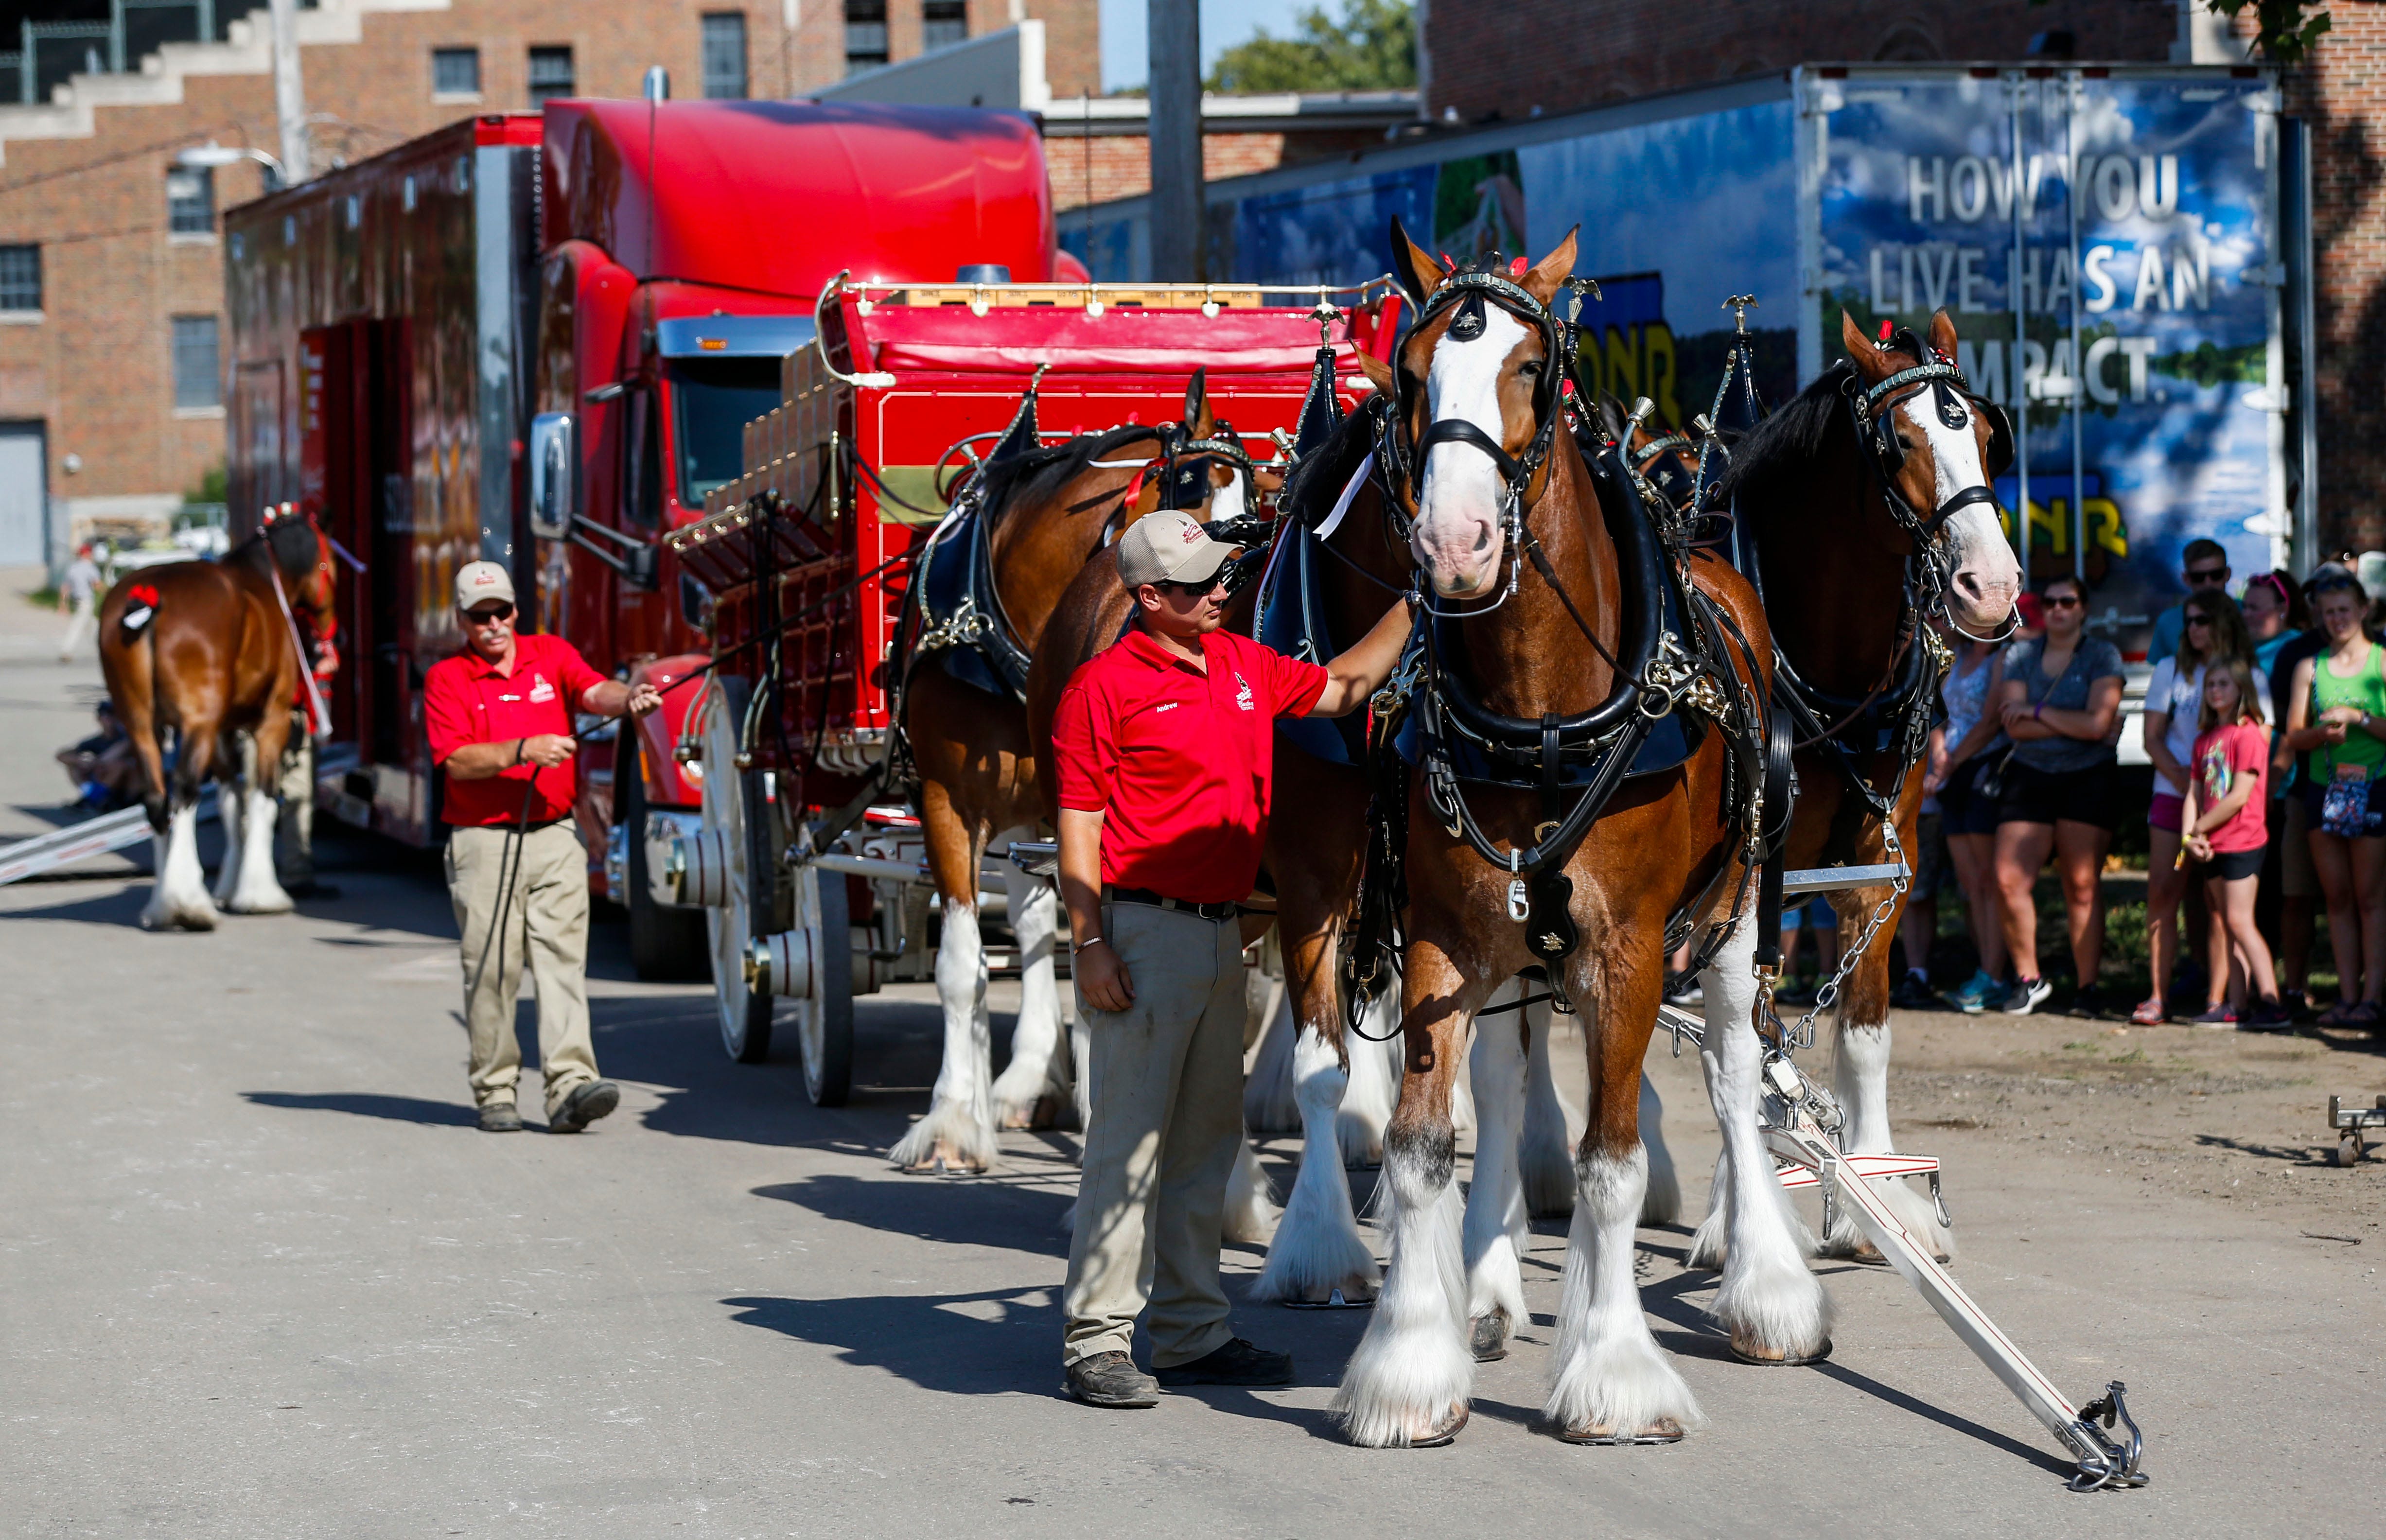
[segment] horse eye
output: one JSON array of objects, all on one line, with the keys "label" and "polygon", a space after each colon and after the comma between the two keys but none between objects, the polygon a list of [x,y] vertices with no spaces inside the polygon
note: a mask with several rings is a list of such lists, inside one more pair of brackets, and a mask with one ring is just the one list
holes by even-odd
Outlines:
[{"label": "horse eye", "polygon": [[1543,371],[1543,363],[1539,360],[1527,360],[1520,366],[1520,373],[1526,378],[1538,378]]}]

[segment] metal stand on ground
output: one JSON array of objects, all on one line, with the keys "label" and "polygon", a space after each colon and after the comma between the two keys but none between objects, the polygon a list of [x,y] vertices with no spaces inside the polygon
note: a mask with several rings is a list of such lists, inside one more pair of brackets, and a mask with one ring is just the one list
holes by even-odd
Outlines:
[{"label": "metal stand on ground", "polygon": [[2329,1097],[2328,1111],[2329,1127],[2338,1135],[2338,1145],[2331,1156],[2331,1163],[2341,1167],[2352,1165],[2366,1158],[2367,1151],[2364,1130],[2386,1126],[2386,1095],[2379,1095],[2374,1107],[2344,1108],[2342,1096]]},{"label": "metal stand on ground", "polygon": [[[1758,1029],[1765,1047],[1760,1121],[1767,1147],[1783,1163],[1777,1173],[1786,1187],[1819,1186],[1829,1203],[1843,1204],[1862,1232],[1971,1350],[2072,1454],[2079,1469],[2068,1484],[2075,1491],[2139,1487],[2150,1480],[2141,1470],[2142,1436],[2126,1407],[2124,1383],[2109,1382],[2104,1396],[2076,1409],[1893,1215],[1871,1185],[1873,1179],[1926,1174],[1940,1211],[1938,1159],[1927,1156],[1844,1154],[1838,1146],[1844,1117],[1832,1096],[1802,1075],[1789,1057],[1793,1046],[1760,991]],[[1788,873],[1784,891],[1808,894],[1877,884],[1900,868],[1845,868]],[[1704,1023],[1669,1007],[1660,1007],[1660,1023],[1676,1037],[1703,1045]],[[2374,1115],[2361,1109],[2347,1115],[2386,1126],[2386,1096]],[[2125,1430],[2117,1440],[2103,1430]]]}]

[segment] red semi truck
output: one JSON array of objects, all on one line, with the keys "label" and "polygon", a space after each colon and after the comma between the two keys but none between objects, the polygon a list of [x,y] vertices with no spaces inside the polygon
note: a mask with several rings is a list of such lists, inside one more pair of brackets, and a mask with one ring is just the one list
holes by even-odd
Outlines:
[{"label": "red semi truck", "polygon": [[[1028,119],[1003,112],[785,102],[674,102],[550,101],[540,114],[482,116],[225,215],[232,338],[228,461],[234,521],[287,500],[310,509],[353,559],[340,595],[338,670],[317,779],[321,804],[345,820],[421,845],[437,837],[437,789],[419,695],[428,667],[461,647],[449,592],[458,567],[484,557],[509,566],[535,628],[567,636],[602,671],[670,682],[709,657],[701,590],[682,572],[664,537],[703,517],[707,494],[741,475],[744,425],[779,405],[782,359],[812,343],[815,299],[837,272],[1039,282],[1061,275],[1041,144]],[[701,799],[671,754],[697,690],[688,688],[630,735],[597,727],[584,739],[579,813],[596,888],[628,907],[640,967],[662,971],[703,956],[700,917],[654,906],[626,820],[647,810],[695,810]]]}]

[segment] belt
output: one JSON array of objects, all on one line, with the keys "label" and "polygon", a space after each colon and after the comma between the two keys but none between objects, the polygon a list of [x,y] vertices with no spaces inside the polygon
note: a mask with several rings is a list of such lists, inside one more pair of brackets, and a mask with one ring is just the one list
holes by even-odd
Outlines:
[{"label": "belt", "polygon": [[1128,903],[1187,913],[1212,922],[1222,922],[1237,917],[1240,908],[1235,902],[1196,903],[1165,896],[1149,889],[1111,887],[1106,890],[1105,896],[1108,901]]},{"label": "belt", "polygon": [[568,814],[554,819],[521,823],[511,820],[506,820],[496,824],[481,826],[500,830],[525,833],[540,832],[565,823],[573,821],[572,816]]}]

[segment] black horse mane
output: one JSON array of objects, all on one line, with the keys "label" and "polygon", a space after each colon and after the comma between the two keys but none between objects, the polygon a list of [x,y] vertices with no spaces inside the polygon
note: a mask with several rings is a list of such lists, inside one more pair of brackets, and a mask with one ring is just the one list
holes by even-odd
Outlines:
[{"label": "black horse mane", "polygon": [[1809,385],[1751,430],[1732,447],[1729,466],[1717,484],[1714,500],[1726,507],[1745,497],[1752,506],[1760,506],[1787,481],[1805,475],[1828,448],[1834,433],[1853,434],[1846,405],[1845,383],[1853,375],[1853,366],[1844,358],[1829,366]]},{"label": "black horse mane", "polygon": [[1292,469],[1278,497],[1278,507],[1285,516],[1313,530],[1324,522],[1337,497],[1375,444],[1370,407],[1376,398],[1372,397],[1357,410],[1349,414],[1324,444],[1300,457]]},{"label": "black horse mane", "polygon": [[1150,425],[1130,424],[1098,433],[1083,434],[1061,444],[988,460],[979,470],[989,523],[998,522],[1007,507],[1050,498],[1096,460],[1109,457],[1113,452],[1136,442],[1158,439],[1161,430]]},{"label": "black horse mane", "polygon": [[300,518],[283,518],[267,525],[228,552],[225,561],[245,563],[263,572],[268,559],[279,570],[286,584],[295,589],[309,581],[320,556],[316,532],[310,521]]}]

